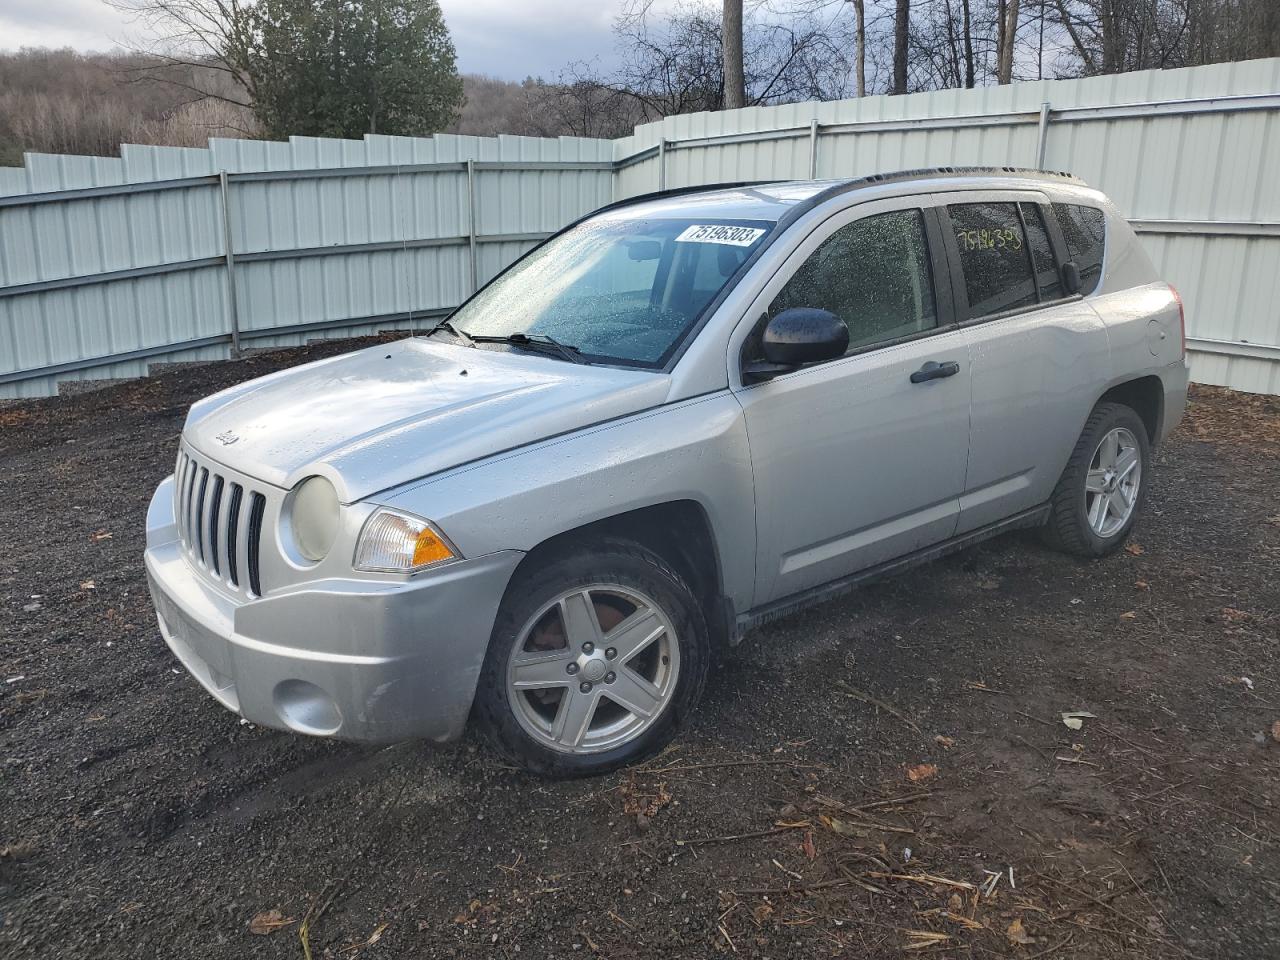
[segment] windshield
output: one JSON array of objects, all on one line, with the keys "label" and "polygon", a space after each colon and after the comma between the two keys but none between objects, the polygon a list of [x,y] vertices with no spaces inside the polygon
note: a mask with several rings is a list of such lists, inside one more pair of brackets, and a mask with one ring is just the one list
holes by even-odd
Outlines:
[{"label": "windshield", "polygon": [[470,336],[506,336],[513,334],[549,338],[577,349],[585,359],[645,366],[661,366],[672,354],[706,308],[773,225],[766,221],[706,219],[600,220],[584,222],[537,248],[472,298],[449,318],[454,328]]}]

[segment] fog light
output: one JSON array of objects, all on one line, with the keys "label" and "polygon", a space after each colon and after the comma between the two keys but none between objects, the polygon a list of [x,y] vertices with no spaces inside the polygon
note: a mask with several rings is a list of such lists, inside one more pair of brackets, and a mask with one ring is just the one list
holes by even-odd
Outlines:
[{"label": "fog light", "polygon": [[325,691],[315,684],[298,679],[290,679],[277,684],[273,693],[273,704],[278,715],[288,728],[303,733],[322,736],[335,734],[343,724],[341,714],[335,702]]}]

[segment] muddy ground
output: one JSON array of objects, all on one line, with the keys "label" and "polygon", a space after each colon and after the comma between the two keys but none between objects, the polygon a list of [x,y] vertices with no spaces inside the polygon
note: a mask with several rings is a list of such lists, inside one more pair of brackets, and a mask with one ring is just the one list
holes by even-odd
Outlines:
[{"label": "muddy ground", "polygon": [[[257,729],[224,711],[179,668],[157,633],[142,577],[143,514],[153,486],[170,470],[186,405],[223,385],[339,349],[332,345],[177,372],[80,398],[24,403],[0,413],[0,956],[19,958],[529,957],[1127,957],[1280,957],[1280,691],[1280,401],[1199,389],[1189,421],[1159,454],[1146,515],[1126,553],[1087,564],[1050,553],[1025,534],[1006,537],[760,630],[712,680],[701,713],[673,748],[641,769],[577,783],[542,782],[506,767],[473,739],[444,749],[412,744],[377,750]],[[1063,711],[1090,711],[1078,731],[1063,725]]]}]

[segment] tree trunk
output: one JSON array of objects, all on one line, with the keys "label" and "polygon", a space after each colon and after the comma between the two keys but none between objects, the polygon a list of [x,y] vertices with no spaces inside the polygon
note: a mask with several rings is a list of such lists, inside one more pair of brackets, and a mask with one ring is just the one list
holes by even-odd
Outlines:
[{"label": "tree trunk", "polygon": [[724,0],[723,7],[722,33],[724,101],[725,110],[744,107],[746,102],[743,54],[743,7],[742,0]]},{"label": "tree trunk", "polygon": [[891,93],[900,95],[907,93],[908,42],[910,9],[908,0],[896,0],[896,6],[894,24],[893,85]]},{"label": "tree trunk", "polygon": [[963,35],[965,62],[965,69],[964,86],[972,90],[975,86],[975,62],[973,46],[973,41],[970,0],[962,0],[963,22]]},{"label": "tree trunk", "polygon": [[1001,31],[1001,45],[997,76],[997,83],[1002,84],[1011,84],[1014,47],[1019,17],[1020,0],[1007,0]]},{"label": "tree trunk", "polygon": [[851,0],[855,9],[856,21],[855,55],[856,77],[856,96],[861,98],[866,96],[865,70],[866,50],[865,23],[865,0]]}]

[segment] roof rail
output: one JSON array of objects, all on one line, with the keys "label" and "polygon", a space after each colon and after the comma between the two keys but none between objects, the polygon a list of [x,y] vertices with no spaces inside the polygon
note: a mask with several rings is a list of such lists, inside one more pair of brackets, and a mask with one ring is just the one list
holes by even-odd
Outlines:
[{"label": "roof rail", "polygon": [[[805,206],[812,206],[819,198],[826,199],[849,190],[892,182],[949,177],[990,176],[1014,176],[1033,179],[1063,180],[1083,184],[1080,178],[1068,172],[1040,170],[1010,166],[939,166],[872,174],[856,178],[843,179],[831,178],[831,187],[815,194]],[[584,219],[604,212],[655,200],[721,190],[805,181],[782,178],[689,185],[641,194],[615,201],[590,213]]]}]

